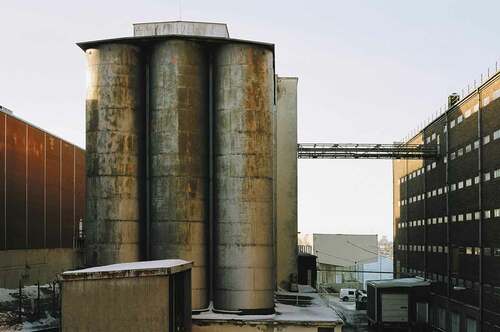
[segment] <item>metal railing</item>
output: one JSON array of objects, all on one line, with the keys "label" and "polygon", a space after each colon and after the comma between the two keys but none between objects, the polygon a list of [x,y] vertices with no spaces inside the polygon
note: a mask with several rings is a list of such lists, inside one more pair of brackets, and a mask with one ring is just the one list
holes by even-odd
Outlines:
[{"label": "metal railing", "polygon": [[438,145],[409,144],[398,143],[388,144],[368,144],[346,143],[299,143],[298,148],[297,157],[300,159],[437,159],[439,155]]}]

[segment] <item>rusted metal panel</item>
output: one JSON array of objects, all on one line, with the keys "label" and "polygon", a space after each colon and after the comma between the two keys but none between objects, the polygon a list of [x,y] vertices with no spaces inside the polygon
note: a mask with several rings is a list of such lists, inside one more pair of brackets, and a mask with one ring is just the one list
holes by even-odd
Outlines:
[{"label": "rusted metal panel", "polygon": [[274,275],[273,200],[273,138],[272,117],[274,97],[274,80],[273,53],[269,50],[251,45],[235,44],[225,44],[216,52],[214,65],[215,75],[215,105],[214,109],[215,141],[215,265],[214,308],[221,310],[240,310],[248,312],[273,312]]},{"label": "rusted metal panel", "polygon": [[27,207],[28,229],[28,248],[44,248],[44,242],[45,230],[44,209],[44,168],[45,154],[44,141],[45,135],[41,130],[28,126],[28,198]]},{"label": "rusted metal panel", "polygon": [[74,203],[74,146],[65,142],[62,142],[61,147],[62,147],[61,164],[61,237],[62,241],[61,246],[64,248],[72,248],[74,239],[73,236],[75,228]]},{"label": "rusted metal panel", "polygon": [[152,51],[150,68],[151,86],[151,247],[152,259],[178,258],[193,261],[192,305],[194,310],[208,308],[208,266],[207,259],[208,245],[207,241],[208,219],[208,148],[208,72],[207,55],[203,46],[193,41],[172,40],[156,44]]},{"label": "rusted metal panel", "polygon": [[26,196],[26,188],[27,166],[26,168],[27,146],[26,142],[27,134],[27,126],[22,122],[10,116],[7,119],[6,132],[7,138],[6,142],[7,148],[6,173],[6,217],[7,223],[6,227],[7,237],[7,249],[19,249],[26,248],[27,242]]},{"label": "rusted metal panel", "polygon": [[5,140],[5,130],[6,116],[4,113],[0,113],[0,250],[5,249],[6,247],[6,233],[5,203],[5,152],[6,154],[5,147],[6,147]]},{"label": "rusted metal panel", "polygon": [[46,134],[46,206],[46,248],[57,248],[61,246],[61,213],[60,206],[61,194],[60,190],[61,164],[61,141],[51,135]]},{"label": "rusted metal panel", "polygon": [[101,265],[140,260],[141,256],[140,238],[141,234],[141,221],[144,216],[144,150],[144,91],[144,67],[141,53],[139,47],[123,44],[108,44],[86,50],[89,75],[89,80],[86,104],[86,140],[87,148],[86,157],[87,177],[86,236],[86,263],[92,265]]}]

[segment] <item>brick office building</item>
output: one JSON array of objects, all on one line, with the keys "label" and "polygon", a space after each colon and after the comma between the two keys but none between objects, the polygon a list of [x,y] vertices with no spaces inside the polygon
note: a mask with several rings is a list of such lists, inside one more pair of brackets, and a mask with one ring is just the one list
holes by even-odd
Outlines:
[{"label": "brick office building", "polygon": [[397,160],[393,162],[394,267],[397,277],[420,276],[433,280],[429,309],[429,321],[436,330],[449,331],[500,331],[500,74],[497,73],[460,101],[450,102],[450,108],[407,142],[417,144],[437,144],[440,157],[434,160]]}]

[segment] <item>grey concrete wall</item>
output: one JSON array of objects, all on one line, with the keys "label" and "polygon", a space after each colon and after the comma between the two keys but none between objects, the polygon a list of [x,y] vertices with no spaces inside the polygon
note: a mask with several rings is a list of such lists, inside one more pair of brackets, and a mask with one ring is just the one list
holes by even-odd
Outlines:
[{"label": "grey concrete wall", "polygon": [[207,56],[202,46],[192,41],[172,40],[156,44],[152,50],[151,71],[151,209],[151,259],[178,258],[193,261],[192,305],[194,310],[208,307],[207,257],[208,249],[207,237],[208,223],[208,178],[209,174],[208,155],[209,150],[208,141],[208,79]]},{"label": "grey concrete wall", "polygon": [[276,128],[277,132],[276,151],[277,164],[276,195],[276,214],[277,276],[277,285],[285,289],[289,289],[290,281],[297,272],[297,158],[297,87],[298,79],[293,77],[277,77],[277,121]]},{"label": "grey concrete wall", "polygon": [[67,281],[62,283],[62,302],[61,306],[62,314],[62,331],[169,331],[169,276],[152,276],[151,277],[90,280]]},{"label": "grey concrete wall", "polygon": [[56,279],[57,274],[67,270],[76,268],[82,266],[82,256],[77,249],[67,248],[59,248],[55,249],[41,249],[19,250],[10,250],[0,251],[0,288],[17,288],[20,279],[23,279],[24,285],[30,285],[39,282],[43,284],[50,282]]},{"label": "grey concrete wall", "polygon": [[89,76],[89,81],[86,102],[86,173],[87,177],[86,214],[86,265],[102,265],[140,260],[141,256],[140,239],[141,223],[144,219],[144,202],[143,198],[144,182],[144,121],[145,117],[144,82],[144,67],[140,49],[136,46],[121,44],[107,44],[86,50]]}]

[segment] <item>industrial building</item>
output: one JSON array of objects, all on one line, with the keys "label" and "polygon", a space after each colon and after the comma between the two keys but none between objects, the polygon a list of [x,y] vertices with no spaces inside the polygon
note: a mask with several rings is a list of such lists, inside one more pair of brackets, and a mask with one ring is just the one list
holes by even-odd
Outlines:
[{"label": "industrial building", "polygon": [[458,95],[450,95],[448,109],[439,116],[406,143],[438,148],[438,157],[419,160],[393,160],[394,213],[394,269],[398,277],[421,276],[432,281],[431,287],[429,323],[438,331],[500,331],[500,185],[500,76],[497,72],[460,100]]},{"label": "industrial building", "polygon": [[61,313],[61,331],[191,331],[191,262],[176,260],[163,260],[117,264],[64,272],[60,277],[62,290]]},{"label": "industrial building", "polygon": [[[145,260],[180,259],[192,262],[192,308],[195,314],[209,309],[215,313],[228,314],[274,315],[275,309],[274,293],[279,288],[287,292],[297,278],[297,78],[276,76],[274,44],[230,38],[226,25],[198,22],[135,23],[133,37],[77,43],[86,53],[89,77],[86,105],[87,121],[87,209],[85,255],[85,265],[94,266]],[[321,319],[321,326],[340,326],[342,321],[332,312],[331,321]]]},{"label": "industrial building", "polygon": [[78,254],[83,240],[82,230],[85,213],[85,154],[84,150],[37,127],[15,116],[12,111],[0,106],[0,288],[17,288],[21,280],[23,284],[45,283],[53,281],[60,272],[83,265]]}]

